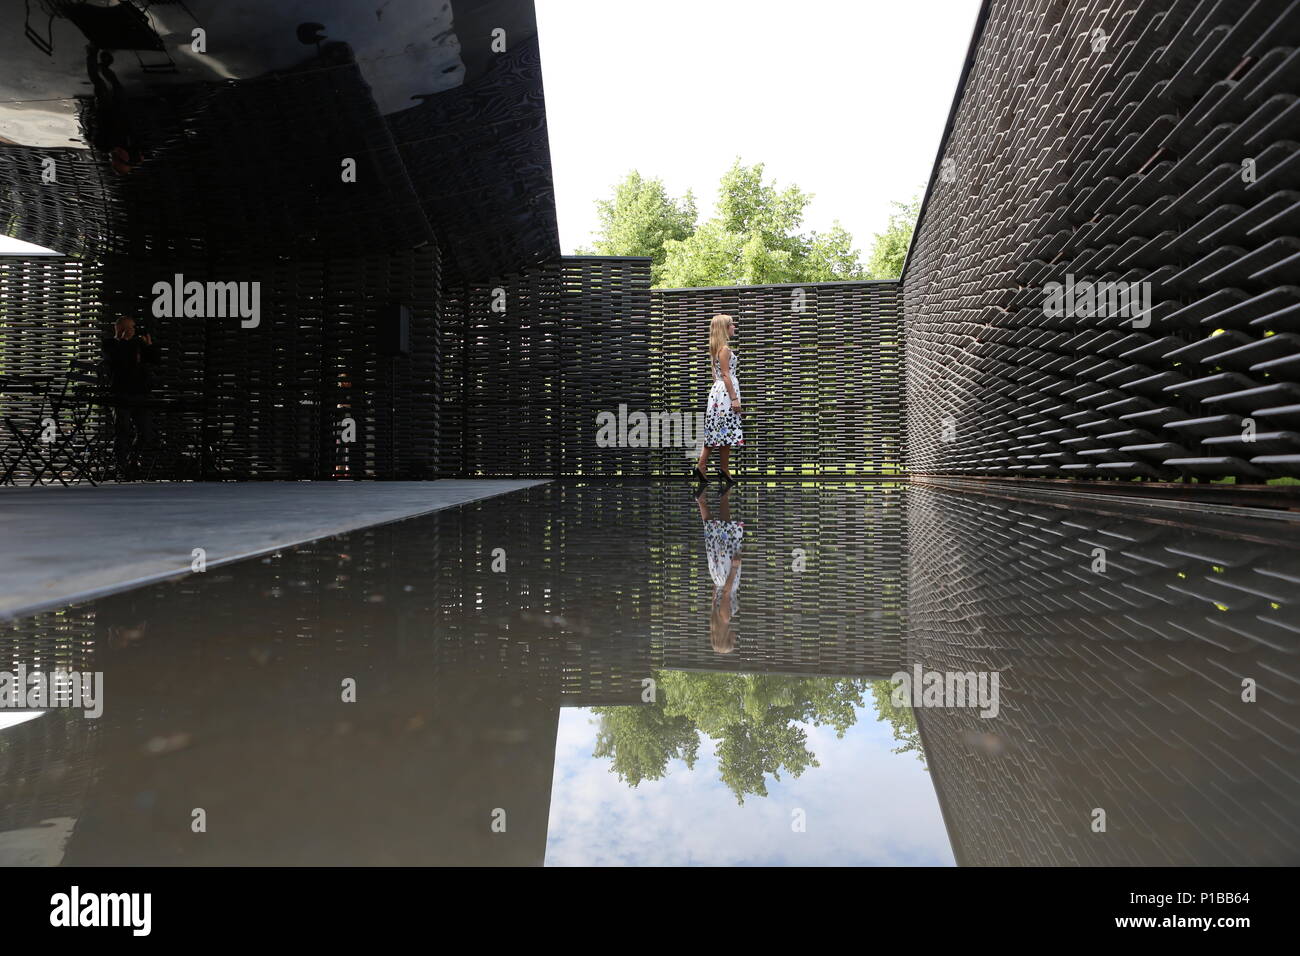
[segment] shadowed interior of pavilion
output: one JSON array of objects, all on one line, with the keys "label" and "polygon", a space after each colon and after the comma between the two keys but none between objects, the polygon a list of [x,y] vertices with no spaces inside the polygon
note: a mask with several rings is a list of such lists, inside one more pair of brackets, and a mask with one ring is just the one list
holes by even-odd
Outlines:
[{"label": "shadowed interior of pavilion", "polygon": [[[260,282],[263,320],[253,329],[230,317],[152,317],[161,348],[159,448],[151,449],[148,474],[157,478],[680,476],[686,452],[599,447],[595,417],[619,409],[690,413],[706,374],[700,318],[725,309],[739,319],[752,438],[742,469],[769,477],[965,476],[975,478],[1149,481],[1161,485],[1234,482],[1240,499],[1287,505],[1300,472],[1300,295],[1291,281],[1297,260],[1296,3],[1251,7],[1186,0],[1145,0],[1122,12],[1009,1],[984,3],[901,281],[652,291],[644,259],[559,257],[535,16],[529,2],[397,3],[375,22],[332,3],[119,5],[111,22],[94,2],[55,3],[47,30],[23,3],[8,0],[4,53],[15,68],[0,95],[0,218],[7,233],[68,255],[0,260],[0,376],[64,380],[75,363],[94,362],[111,314],[150,315],[157,281]],[[12,461],[11,481],[103,476],[104,408],[86,401],[55,417],[81,470]],[[1151,308],[1137,316],[1078,301],[1062,315],[1044,309],[1044,288],[1091,283],[1143,283]],[[104,97],[87,81],[86,45],[115,46],[119,91]],[[103,151],[125,114],[141,158],[128,176],[115,172]],[[4,393],[3,412],[28,434],[47,407]],[[208,29],[211,53],[188,53],[193,27]]]}]

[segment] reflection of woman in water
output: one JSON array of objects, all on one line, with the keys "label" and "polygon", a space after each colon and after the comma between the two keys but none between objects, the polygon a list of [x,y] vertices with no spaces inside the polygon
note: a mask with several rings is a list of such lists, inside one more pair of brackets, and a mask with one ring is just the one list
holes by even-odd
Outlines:
[{"label": "reflection of woman in water", "polygon": [[720,502],[720,516],[716,519],[711,518],[706,500],[702,496],[698,500],[704,531],[709,571],[715,587],[710,616],[710,638],[713,649],[721,655],[734,652],[736,641],[732,620],[738,609],[737,593],[740,577],[743,522],[730,520],[728,493],[723,493]]}]

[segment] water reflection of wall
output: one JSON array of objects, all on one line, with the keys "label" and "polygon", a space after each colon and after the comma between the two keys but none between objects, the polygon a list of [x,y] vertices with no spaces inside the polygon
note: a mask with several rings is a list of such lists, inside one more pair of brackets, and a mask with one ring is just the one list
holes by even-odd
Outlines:
[{"label": "water reflection of wall", "polygon": [[[540,862],[544,848],[557,717],[560,706],[640,705],[643,680],[662,667],[865,676],[891,672],[901,658],[901,486],[756,487],[733,493],[733,514],[750,528],[737,653],[722,657],[709,646],[708,609],[712,594],[698,507],[680,485],[550,485],[409,521],[377,527],[11,623],[3,634],[7,661],[53,660],[106,672],[106,711],[98,722],[56,714],[3,731],[0,761],[16,772],[0,776],[0,833],[16,834],[55,817],[75,821],[65,860],[70,863]],[[200,841],[188,829],[193,807],[207,810],[211,840]],[[509,835],[490,834],[485,821],[496,806],[509,811]],[[358,703],[339,701],[342,678],[357,679]],[[807,549],[807,571],[790,568],[795,548]]]},{"label": "water reflection of wall", "polygon": [[[20,772],[0,778],[0,832],[15,834],[54,816],[75,818],[66,863],[539,863],[544,851],[557,716],[562,703],[634,702],[648,668],[645,617],[646,498],[596,501],[591,489],[551,487],[525,492],[507,508],[492,500],[416,520],[362,531],[16,622],[5,632],[5,660],[50,656],[71,618],[81,659],[105,672],[105,713],[97,722],[56,714],[4,730],[1,761]],[[192,808],[206,809],[210,830],[204,840],[188,830]],[[340,683],[345,676],[357,680],[357,704],[340,702]],[[487,826],[495,808],[507,810],[508,831],[493,834]],[[78,736],[50,733],[56,719],[69,721]],[[491,570],[496,548],[501,548],[506,571]]]},{"label": "water reflection of wall", "polygon": [[[916,486],[909,500],[911,583],[909,661],[937,671],[1000,671],[1001,712],[990,720],[971,710],[921,708],[917,717],[958,862],[969,865],[1038,864],[1293,864],[1300,860],[1300,840],[1292,811],[1300,795],[1293,769],[1300,715],[1295,692],[1300,670],[1295,654],[1300,553],[1285,523],[1260,520],[1217,525],[1203,514],[1127,511],[1111,502],[1101,514],[1076,503],[961,495]],[[1242,679],[1258,680],[1258,703],[1242,703]],[[1106,833],[1092,832],[1094,807],[1106,810]],[[1098,547],[1106,552],[1106,573],[1092,571]]]},{"label": "water reflection of wall", "polygon": [[[657,601],[651,615],[653,657],[658,666],[679,669],[846,676],[888,676],[904,659],[905,560],[902,548],[906,516],[904,484],[894,482],[826,484],[774,482],[765,485],[747,484],[731,494],[730,518],[744,523],[741,581],[737,589],[738,610],[733,619],[737,645],[731,654],[718,655],[710,645],[710,613],[716,583],[709,577],[700,509],[679,490],[682,506],[661,510],[662,551],[653,565]],[[718,492],[705,492],[711,518],[720,515]]]},{"label": "water reflection of wall", "polygon": [[[99,722],[85,719],[80,711],[58,710],[0,730],[0,863],[57,863],[61,858],[68,824],[80,817],[99,766],[97,757]],[[95,612],[89,606],[47,612],[25,620],[0,622],[0,671],[15,675],[20,664],[28,674],[58,670],[95,671],[101,658]],[[0,709],[0,718],[14,718],[14,713]]]}]

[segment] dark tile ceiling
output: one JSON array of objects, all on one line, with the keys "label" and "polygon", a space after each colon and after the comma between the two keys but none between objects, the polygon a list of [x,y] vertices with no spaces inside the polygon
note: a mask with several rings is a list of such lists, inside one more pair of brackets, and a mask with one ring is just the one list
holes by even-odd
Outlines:
[{"label": "dark tile ceiling", "polygon": [[[66,252],[169,250],[201,252],[236,243],[294,255],[405,248],[435,239],[443,253],[443,277],[451,281],[496,276],[559,254],[536,23],[532,0],[390,0],[377,6],[345,0],[187,0],[186,4],[136,1],[114,5],[66,0],[0,0],[0,230]],[[128,176],[113,171],[106,157],[113,145],[128,145],[134,166]],[[53,157],[61,173],[56,184],[41,182],[42,160]],[[356,182],[342,182],[343,159],[356,159]],[[192,50],[193,30],[203,29],[206,52]],[[505,50],[493,49],[497,29],[504,31]]]}]

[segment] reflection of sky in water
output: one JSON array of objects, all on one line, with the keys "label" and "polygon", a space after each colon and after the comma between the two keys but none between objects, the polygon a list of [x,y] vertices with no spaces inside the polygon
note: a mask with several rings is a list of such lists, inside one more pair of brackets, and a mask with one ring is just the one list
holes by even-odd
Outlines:
[{"label": "reflection of sky in water", "polygon": [[[820,766],[807,768],[800,778],[768,779],[768,797],[747,796],[743,807],[719,777],[714,741],[703,737],[694,770],[675,759],[664,779],[643,781],[635,790],[618,779],[607,759],[593,758],[598,718],[586,707],[561,710],[557,740],[546,855],[546,865],[953,865],[954,860],[930,777],[915,754],[892,754],[899,745],[888,721],[876,721],[868,694],[866,707],[857,710],[858,721],[838,740],[832,727],[801,725]],[[807,832],[791,831],[791,810],[806,810]]]}]

